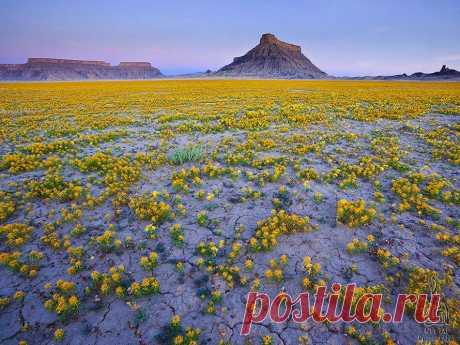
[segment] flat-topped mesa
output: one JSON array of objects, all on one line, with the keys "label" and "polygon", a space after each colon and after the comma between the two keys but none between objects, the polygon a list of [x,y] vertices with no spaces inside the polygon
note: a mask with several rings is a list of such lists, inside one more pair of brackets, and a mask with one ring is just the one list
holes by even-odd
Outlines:
[{"label": "flat-topped mesa", "polygon": [[152,67],[151,63],[147,62],[120,62],[120,63],[118,66],[118,67],[123,68],[139,68],[148,69],[152,68]]},{"label": "flat-topped mesa", "polygon": [[0,80],[70,80],[133,79],[154,79],[162,76],[160,71],[148,62],[122,62],[118,65],[112,66],[108,63],[104,61],[81,60],[46,58],[29,58],[26,63],[14,65],[0,65]]},{"label": "flat-topped mesa", "polygon": [[66,59],[44,58],[29,58],[28,57],[27,64],[32,65],[41,65],[45,64],[58,65],[90,65],[99,66],[110,67],[110,63],[109,63],[102,61],[80,60]]}]

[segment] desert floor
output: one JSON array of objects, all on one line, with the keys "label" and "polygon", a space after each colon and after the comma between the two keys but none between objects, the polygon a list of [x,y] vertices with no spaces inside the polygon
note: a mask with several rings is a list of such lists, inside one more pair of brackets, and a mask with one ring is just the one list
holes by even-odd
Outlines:
[{"label": "desert floor", "polygon": [[[460,180],[460,83],[439,83],[315,81],[158,80],[148,81],[72,83],[0,83],[0,344],[143,344],[414,344],[422,338],[427,344],[458,337],[460,325]],[[398,293],[442,293],[442,314],[449,316],[441,326],[417,324],[410,309],[401,324],[320,324],[315,322],[274,324],[267,320],[253,327],[249,337],[239,336],[248,291],[268,292],[273,298],[281,289],[293,295],[334,283],[356,283],[362,292],[381,292],[385,297],[384,310],[392,311]]]}]

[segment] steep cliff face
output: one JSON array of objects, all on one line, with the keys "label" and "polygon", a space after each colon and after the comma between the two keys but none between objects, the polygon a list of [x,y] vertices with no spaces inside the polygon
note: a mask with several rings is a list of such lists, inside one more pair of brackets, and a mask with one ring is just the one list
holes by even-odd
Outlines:
[{"label": "steep cliff face", "polygon": [[26,64],[8,65],[0,65],[0,80],[80,80],[103,79],[150,79],[163,76],[160,71],[147,62],[123,62],[116,66],[112,66],[108,63],[103,61],[72,60],[64,59],[33,58],[29,58]]},{"label": "steep cliff face", "polygon": [[325,77],[326,73],[322,71],[317,67],[306,57],[302,54],[300,46],[295,45],[280,41],[272,34],[263,34],[258,45],[243,56],[234,58],[233,62],[217,71],[215,75],[228,76],[241,76],[271,78],[307,78],[312,79]]}]

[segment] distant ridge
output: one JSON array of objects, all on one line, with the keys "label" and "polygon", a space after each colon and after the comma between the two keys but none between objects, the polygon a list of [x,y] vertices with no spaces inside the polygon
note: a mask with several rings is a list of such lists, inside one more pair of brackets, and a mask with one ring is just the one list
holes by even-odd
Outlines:
[{"label": "distant ridge", "polygon": [[244,55],[240,57],[235,57],[232,63],[223,67],[214,74],[218,76],[241,77],[276,78],[290,78],[294,79],[299,78],[313,79],[326,77],[327,74],[314,65],[309,59],[302,54],[300,46],[295,45],[281,41],[272,34],[268,33],[262,35],[259,44]]},{"label": "distant ridge", "polygon": [[33,81],[60,80],[126,79],[149,79],[162,77],[160,70],[154,67],[148,62],[122,62],[116,66],[112,66],[108,63],[103,61],[76,60],[66,59],[39,58],[29,58],[25,64],[0,64],[0,80],[29,80]]},{"label": "distant ridge", "polygon": [[455,81],[460,80],[460,72],[454,69],[451,69],[443,65],[441,69],[437,72],[429,73],[418,72],[408,75],[406,73],[397,75],[385,76],[375,76],[353,77],[346,77],[342,79],[373,80],[424,80],[428,81],[433,80],[451,80]]}]

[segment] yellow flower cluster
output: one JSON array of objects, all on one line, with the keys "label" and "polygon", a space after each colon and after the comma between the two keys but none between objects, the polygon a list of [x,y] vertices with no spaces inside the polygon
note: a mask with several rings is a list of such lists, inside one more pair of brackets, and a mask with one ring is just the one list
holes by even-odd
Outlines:
[{"label": "yellow flower cluster", "polygon": [[216,243],[212,241],[207,242],[207,243],[203,241],[199,242],[196,248],[197,253],[204,257],[210,258],[212,257],[216,257],[218,254],[219,250],[223,249],[225,244],[224,240],[222,240],[217,243]]},{"label": "yellow flower cluster", "polygon": [[275,211],[277,210],[272,210],[272,215],[263,221],[258,222],[255,236],[250,238],[249,243],[251,250],[256,251],[268,251],[276,247],[278,237],[285,234],[291,234],[299,232],[304,232],[311,231],[314,227],[310,222],[309,217],[302,217],[296,214],[290,214],[283,210]]},{"label": "yellow flower cluster", "polygon": [[[440,210],[432,206],[428,203],[428,199],[438,199],[447,203],[456,204],[460,203],[460,192],[456,190],[442,192],[449,185],[445,179],[436,174],[426,175],[419,173],[412,173],[398,179],[392,181],[392,191],[401,198],[401,201],[398,208],[400,212],[411,210],[415,211],[420,215],[428,215],[438,219],[441,212]],[[423,189],[422,182],[427,182]]]},{"label": "yellow flower cluster", "polygon": [[338,222],[346,225],[351,228],[370,224],[374,218],[377,212],[375,208],[371,207],[367,208],[366,203],[363,199],[359,199],[355,201],[349,201],[345,199],[340,199],[337,203],[337,213],[336,217]]},{"label": "yellow flower cluster", "polygon": [[34,229],[30,226],[23,224],[14,223],[12,224],[7,224],[0,227],[0,236],[6,236],[6,245],[13,247],[19,247],[23,245],[30,240],[32,234]]},{"label": "yellow flower cluster", "polygon": [[146,277],[148,278],[144,278],[141,282],[133,282],[128,290],[129,293],[136,297],[146,296],[150,295],[157,294],[160,292],[160,285],[157,279],[153,277]]},{"label": "yellow flower cluster", "polygon": [[121,240],[118,239],[117,236],[116,232],[113,231],[113,226],[112,226],[101,235],[94,238],[93,237],[94,241],[95,242],[99,249],[107,253],[112,251],[113,250],[117,250],[121,248],[122,244]]},{"label": "yellow flower cluster", "polygon": [[265,184],[269,182],[272,183],[279,181],[282,176],[286,173],[286,168],[285,166],[280,164],[276,164],[273,169],[273,172],[269,169],[265,169],[261,171],[261,172],[257,174],[254,174],[250,171],[245,171],[246,177],[249,181],[254,181],[258,184],[257,185],[261,187],[265,186]]},{"label": "yellow flower cluster", "polygon": [[62,244],[62,242],[58,236],[55,225],[50,223],[44,226],[44,234],[40,239],[42,243],[46,245],[55,250],[57,250],[61,248]]},{"label": "yellow flower cluster", "polygon": [[234,117],[227,117],[220,120],[218,125],[222,126],[227,129],[235,129],[258,130],[267,129],[270,125],[272,121],[272,116],[269,115],[269,113],[263,110],[255,110],[253,111],[248,111],[246,112],[238,118]]},{"label": "yellow flower cluster", "polygon": [[[449,327],[453,330],[458,330],[460,327],[460,302],[458,298],[446,298],[447,309],[449,312]],[[450,345],[458,345],[458,343],[454,344],[447,344]]]},{"label": "yellow flower cluster", "polygon": [[371,331],[361,332],[354,326],[348,326],[345,331],[346,335],[347,335],[357,340],[359,344],[373,344],[375,340],[374,339]]},{"label": "yellow flower cluster", "polygon": [[6,296],[4,297],[0,297],[0,311],[4,309],[14,302],[14,300],[18,301],[22,301],[26,295],[24,291],[18,290],[10,297]]},{"label": "yellow flower cluster", "polygon": [[17,272],[23,276],[30,278],[34,278],[37,276],[39,268],[36,264],[32,262],[28,263],[21,261],[21,252],[15,251],[10,253],[6,252],[0,252],[0,265],[4,266],[9,269],[13,271]]},{"label": "yellow flower cluster", "polygon": [[254,260],[250,258],[249,258],[245,260],[244,265],[245,269],[249,271],[252,271],[254,267]]},{"label": "yellow flower cluster", "polygon": [[62,342],[64,338],[65,334],[64,330],[60,328],[59,328],[55,330],[54,335],[54,340],[57,342]]},{"label": "yellow flower cluster", "polygon": [[180,327],[174,327],[176,328],[171,327],[169,330],[170,335],[172,338],[170,343],[173,345],[199,345],[199,339],[201,332],[201,330],[197,328],[186,327],[184,332]]},{"label": "yellow flower cluster", "polygon": [[320,263],[313,263],[311,256],[305,256],[303,260],[303,268],[305,272],[305,276],[302,280],[302,287],[305,289],[314,289],[319,286],[325,286],[326,282],[318,277],[321,271],[321,267]]},{"label": "yellow flower cluster", "polygon": [[[446,232],[440,232],[436,234],[436,238],[438,241],[450,243],[458,245],[460,245],[460,234],[452,235]],[[442,229],[437,229],[440,230],[445,230],[445,228],[440,228]]]},{"label": "yellow flower cluster", "polygon": [[209,221],[209,218],[206,211],[203,210],[198,213],[196,218],[199,225],[204,226],[208,225]]},{"label": "yellow flower cluster", "polygon": [[243,196],[241,200],[242,201],[244,202],[245,201],[248,199],[252,199],[253,200],[258,199],[263,195],[261,191],[258,191],[253,189],[249,186],[245,186],[247,187],[243,187],[241,191],[242,191]]},{"label": "yellow flower cluster", "polygon": [[55,291],[51,295],[51,297],[44,302],[44,305],[47,310],[54,312],[64,319],[66,319],[77,314],[80,306],[80,302],[79,298],[75,295],[76,287],[74,283],[72,282],[61,280],[56,281],[56,287]]},{"label": "yellow flower cluster", "polygon": [[188,193],[190,188],[187,183],[191,182],[197,185],[201,185],[200,169],[194,166],[192,166],[189,170],[182,169],[173,173],[171,179],[172,184],[173,188],[184,193]]},{"label": "yellow flower cluster", "polygon": [[16,174],[35,170],[41,167],[42,160],[39,155],[30,155],[19,153],[14,153],[12,154],[8,154],[3,157],[0,163],[0,170],[8,169],[9,173]]},{"label": "yellow flower cluster", "polygon": [[171,317],[170,324],[171,328],[175,329],[179,329],[181,324],[181,319],[180,315],[175,314],[172,318]]},{"label": "yellow flower cluster", "polygon": [[24,151],[30,154],[36,155],[40,155],[57,152],[64,153],[70,150],[74,149],[75,143],[70,140],[58,140],[53,142],[47,143],[40,142],[34,143],[23,148]]},{"label": "yellow flower cluster", "polygon": [[87,229],[81,224],[78,224],[74,226],[70,232],[70,235],[73,237],[79,237],[85,233],[86,233]]},{"label": "yellow flower cluster", "polygon": [[457,246],[453,246],[447,247],[441,251],[442,255],[446,257],[450,257],[455,263],[458,266],[460,266],[460,249],[459,245],[455,245]]},{"label": "yellow flower cluster", "polygon": [[65,181],[62,176],[55,174],[50,174],[39,180],[31,180],[26,185],[27,190],[26,197],[29,198],[54,199],[65,201],[78,200],[85,192],[79,181]]},{"label": "yellow flower cluster", "polygon": [[170,206],[163,201],[158,201],[158,195],[155,191],[149,195],[144,195],[136,197],[131,197],[129,201],[129,206],[140,219],[147,220],[151,221],[153,225],[160,224],[174,216]]},{"label": "yellow flower cluster", "polygon": [[264,335],[266,336],[262,336],[261,343],[263,345],[271,345],[273,344],[273,340],[272,336],[268,335]]},{"label": "yellow flower cluster", "polygon": [[167,156],[163,153],[158,152],[154,151],[155,152],[137,152],[135,156],[135,161],[139,164],[143,166],[146,166],[151,169],[156,169],[161,166],[165,165],[167,161]]},{"label": "yellow flower cluster", "polygon": [[427,143],[433,147],[432,154],[434,158],[439,160],[444,158],[448,162],[455,165],[460,165],[460,145],[456,139],[458,138],[458,126],[454,129],[443,126],[422,134],[421,136]]},{"label": "yellow flower cluster", "polygon": [[91,277],[94,289],[104,296],[108,296],[109,294],[114,293],[121,298],[125,296],[126,290],[124,286],[125,274],[125,266],[121,265],[111,267],[107,273],[100,273],[96,271],[91,272]]},{"label": "yellow flower cluster", "polygon": [[232,243],[230,254],[229,252],[228,256],[228,260],[232,262],[237,258],[241,251],[242,245],[242,243],[237,241],[236,241]]},{"label": "yellow flower cluster", "polygon": [[125,130],[121,130],[119,131],[111,131],[95,134],[79,134],[78,136],[78,140],[83,144],[95,145],[99,144],[103,142],[112,141],[125,136],[128,134]]},{"label": "yellow flower cluster", "polygon": [[80,219],[83,215],[83,210],[75,204],[73,202],[69,208],[61,208],[60,212],[62,218],[62,222],[74,222]]},{"label": "yellow flower cluster", "polygon": [[182,168],[181,170],[176,171],[172,173],[171,181],[173,188],[178,191],[182,191],[184,193],[188,193],[190,189],[189,184],[193,184],[199,187],[202,183],[202,178],[207,177],[212,178],[216,178],[222,176],[226,174],[235,175],[237,172],[230,168],[224,168],[219,165],[209,162],[200,168],[193,165],[187,169]]},{"label": "yellow flower cluster", "polygon": [[387,269],[393,266],[399,265],[400,261],[400,259],[392,254],[390,251],[384,248],[377,248],[376,252],[376,256],[377,260],[381,263],[384,269]]},{"label": "yellow flower cluster", "polygon": [[67,254],[68,254],[71,266],[69,267],[67,271],[70,275],[74,275],[81,271],[83,269],[82,262],[84,255],[84,250],[82,246],[77,247],[73,247],[71,246],[67,248]]},{"label": "yellow flower cluster", "polygon": [[282,255],[279,260],[279,263],[276,259],[272,258],[269,262],[269,264],[270,268],[265,271],[265,276],[269,281],[273,281],[280,282],[284,279],[284,276],[283,267],[287,265],[288,263],[288,259],[287,255]]},{"label": "yellow flower cluster", "polygon": [[[240,268],[236,265],[218,265],[215,269],[216,273],[218,273],[224,280],[229,288],[234,288],[236,282],[243,286],[246,285],[247,281],[247,277],[244,276],[240,274]],[[211,273],[213,272],[212,270]]]},{"label": "yellow flower cluster", "polygon": [[153,271],[153,269],[157,267],[158,263],[158,255],[157,253],[153,251],[147,256],[142,256],[140,259],[140,264],[142,268],[146,271]]},{"label": "yellow flower cluster", "polygon": [[11,299],[8,297],[0,297],[0,310],[2,310],[6,308],[11,302]]},{"label": "yellow flower cluster", "polygon": [[185,241],[185,237],[184,232],[181,225],[179,224],[175,224],[171,226],[170,231],[170,235],[173,242],[179,248],[183,246]]},{"label": "yellow flower cluster", "polygon": [[312,180],[317,180],[319,179],[319,175],[314,168],[306,168],[304,169],[298,173],[299,178],[309,181]]},{"label": "yellow flower cluster", "polygon": [[61,280],[61,279],[56,282],[56,288],[62,293],[67,294],[75,291],[76,287],[75,283],[74,283],[70,281]]},{"label": "yellow flower cluster", "polygon": [[8,217],[14,213],[16,208],[16,204],[12,197],[7,193],[2,191],[0,191],[0,222],[3,222],[8,219]]},{"label": "yellow flower cluster", "polygon": [[94,155],[79,159],[73,161],[74,166],[84,173],[93,172],[98,172],[102,174],[103,178],[103,183],[107,186],[109,194],[115,194],[120,191],[126,191],[131,184],[139,180],[141,175],[140,168],[138,165],[126,158],[113,157],[112,155],[98,151]]},{"label": "yellow flower cluster", "polygon": [[374,193],[374,197],[375,201],[381,204],[382,204],[386,201],[385,200],[384,194],[379,191],[377,191]]},{"label": "yellow flower cluster", "polygon": [[438,198],[441,196],[442,190],[448,187],[448,182],[444,179],[439,176],[435,175],[433,175],[428,178],[428,181],[424,190],[425,194],[431,199]]},{"label": "yellow flower cluster", "polygon": [[438,272],[426,268],[418,267],[414,267],[409,274],[409,277],[407,289],[407,293],[417,294],[434,293],[442,293],[445,286],[449,284],[451,277],[447,271],[442,278],[439,276]]},{"label": "yellow flower cluster", "polygon": [[185,268],[185,265],[183,261],[177,261],[176,264],[175,269],[176,267],[176,271],[180,273],[184,272]]},{"label": "yellow flower cluster", "polygon": [[357,187],[357,178],[370,179],[377,176],[383,172],[387,167],[387,165],[382,163],[378,162],[378,159],[372,156],[365,156],[360,158],[359,162],[356,164],[349,164],[342,162],[340,163],[339,167],[332,169],[329,173],[325,175],[325,181],[331,182],[336,179],[341,180],[338,186],[342,189],[349,187]]},{"label": "yellow flower cluster", "polygon": [[213,290],[212,292],[211,290],[210,298],[211,298],[208,302],[204,311],[205,313],[210,314],[215,314],[216,312],[216,306],[222,302],[222,294],[221,292],[217,290]]},{"label": "yellow flower cluster", "polygon": [[144,228],[144,231],[147,235],[149,239],[155,239],[157,236],[157,227],[151,223]]}]

